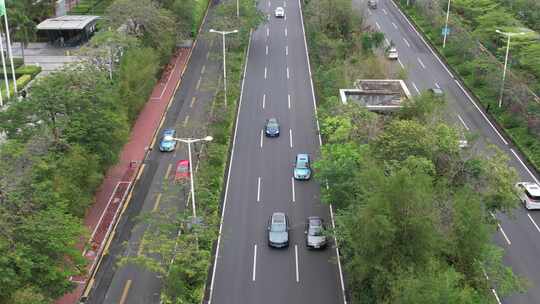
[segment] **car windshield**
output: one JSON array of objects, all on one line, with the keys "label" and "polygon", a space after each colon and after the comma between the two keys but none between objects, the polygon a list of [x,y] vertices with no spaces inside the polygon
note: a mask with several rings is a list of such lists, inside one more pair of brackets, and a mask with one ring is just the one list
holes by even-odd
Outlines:
[{"label": "car windshield", "polygon": [[307,169],[308,167],[308,161],[305,159],[298,159],[297,164],[297,169]]},{"label": "car windshield", "polygon": [[532,201],[540,202],[540,196],[538,195],[534,195],[527,191],[525,191],[525,192],[529,199],[534,200]]},{"label": "car windshield", "polygon": [[323,231],[322,226],[310,226],[308,233],[309,235],[314,236],[321,236],[323,235]]},{"label": "car windshield", "polygon": [[275,121],[270,120],[269,122],[268,120],[267,126],[270,128],[276,128],[278,127],[278,123]]}]

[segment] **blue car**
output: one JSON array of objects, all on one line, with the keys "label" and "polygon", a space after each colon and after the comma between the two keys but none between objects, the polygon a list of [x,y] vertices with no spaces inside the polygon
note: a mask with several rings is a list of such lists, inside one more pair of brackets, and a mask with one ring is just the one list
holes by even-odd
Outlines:
[{"label": "blue car", "polygon": [[175,137],[176,133],[174,129],[165,129],[163,132],[159,146],[160,151],[165,152],[170,152],[175,150],[176,146],[176,141],[174,140],[166,140],[167,137]]},{"label": "blue car", "polygon": [[299,154],[296,156],[293,173],[295,179],[298,180],[309,180],[311,176],[310,162],[310,158],[308,154]]}]

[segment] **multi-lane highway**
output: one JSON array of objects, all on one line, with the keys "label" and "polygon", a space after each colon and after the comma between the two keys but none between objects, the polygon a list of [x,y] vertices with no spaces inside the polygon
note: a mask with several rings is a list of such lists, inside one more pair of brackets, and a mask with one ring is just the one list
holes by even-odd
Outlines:
[{"label": "multi-lane highway", "polygon": [[[343,303],[343,284],[335,246],[322,251],[308,251],[305,246],[304,225],[307,216],[316,215],[323,217],[330,225],[331,217],[329,207],[320,203],[320,186],[314,181],[295,181],[292,174],[294,157],[299,153],[308,153],[315,157],[319,154],[320,140],[317,125],[316,112],[299,0],[265,0],[259,2],[259,8],[268,15],[268,20],[252,32],[234,137],[229,173],[227,180],[222,219],[216,255],[211,275],[209,302],[214,304],[263,303]],[[270,215],[277,211],[286,212],[291,222],[290,244],[288,249],[270,249],[267,244],[266,226]],[[262,131],[265,120],[271,117],[279,118],[281,125],[281,136],[277,138],[265,138]],[[285,9],[285,18],[275,18],[273,11],[279,6]]]},{"label": "multi-lane highway", "polygon": [[[366,12],[368,24],[385,34],[385,37],[397,47],[399,54],[399,60],[395,64],[406,68],[408,72],[408,77],[406,81],[412,93],[417,94],[426,89],[436,87],[442,88],[448,97],[450,118],[463,129],[480,135],[479,141],[474,148],[480,153],[484,152],[488,143],[494,144],[508,155],[510,164],[518,173],[520,181],[538,181],[538,177],[522,161],[523,157],[519,154],[514,146],[494,127],[485,114],[448,69],[425,42],[391,0],[380,0],[377,9],[368,10],[365,0],[353,0],[354,6]],[[514,213],[514,218],[509,218],[505,216],[498,216],[501,222],[499,232],[495,237],[495,242],[505,249],[505,263],[513,268],[516,273],[527,278],[531,284],[531,288],[525,294],[513,295],[499,300],[503,303],[540,303],[540,264],[538,260],[540,253],[540,213],[530,212],[522,208],[517,208]]]}]

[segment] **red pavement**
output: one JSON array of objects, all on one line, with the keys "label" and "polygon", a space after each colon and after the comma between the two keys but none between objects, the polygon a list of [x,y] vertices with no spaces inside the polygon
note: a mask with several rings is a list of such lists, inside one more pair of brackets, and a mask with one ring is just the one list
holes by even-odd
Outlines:
[{"label": "red pavement", "polygon": [[129,193],[133,182],[137,176],[141,165],[160,125],[161,120],[174,96],[183,74],[191,53],[191,48],[180,48],[172,57],[169,64],[165,69],[160,80],[156,85],[148,101],[138,117],[132,130],[129,141],[124,147],[118,164],[109,169],[103,182],[96,194],[94,203],[87,212],[84,223],[92,233],[87,248],[83,253],[88,260],[88,274],[84,276],[71,278],[71,280],[78,285],[74,291],[57,300],[57,304],[76,304],[83,293],[89,279],[93,274],[111,230],[116,222]]}]

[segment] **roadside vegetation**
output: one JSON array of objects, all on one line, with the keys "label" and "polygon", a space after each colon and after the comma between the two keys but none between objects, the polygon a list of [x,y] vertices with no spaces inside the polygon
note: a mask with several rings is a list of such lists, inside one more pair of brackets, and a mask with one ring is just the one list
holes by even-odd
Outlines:
[{"label": "roadside vegetation", "polygon": [[[478,98],[482,105],[497,121],[534,166],[540,169],[540,101],[536,96],[540,96],[540,61],[536,59],[540,56],[540,34],[526,27],[537,29],[539,25],[537,15],[539,10],[533,10],[539,3],[532,1],[521,1],[486,0],[478,1],[462,0],[452,1],[449,24],[451,31],[447,41],[446,48],[442,49],[442,38],[441,33],[445,21],[446,1],[436,1],[418,0],[408,7],[405,0],[395,1],[400,4],[402,9],[406,12],[445,58],[453,69],[457,71],[466,84]],[[512,37],[509,61],[509,68],[504,87],[503,106],[498,107],[507,39],[494,31],[498,29],[505,32],[526,32],[526,35]]]},{"label": "roadside vegetation", "polygon": [[[207,21],[211,28],[221,30],[238,29],[240,33],[227,36],[227,54],[228,106],[224,104],[222,87],[214,88],[219,91],[214,97],[211,105],[207,110],[209,119],[205,134],[213,136],[213,141],[204,145],[200,152],[198,161],[195,182],[197,209],[197,220],[192,219],[192,209],[183,207],[179,202],[189,202],[189,184],[179,185],[168,180],[164,181],[162,202],[169,201],[174,202],[159,211],[141,215],[140,221],[148,225],[143,238],[144,248],[138,256],[124,258],[120,264],[132,263],[156,273],[163,278],[164,286],[161,293],[162,303],[200,303],[203,299],[209,270],[212,263],[212,250],[218,236],[222,196],[227,165],[236,116],[250,32],[251,29],[256,27],[263,19],[255,7],[255,2],[251,0],[241,0],[240,19],[236,19],[236,2],[232,1],[221,3],[210,10]],[[221,41],[215,34],[203,33],[209,38]],[[222,55],[218,51],[217,56]]]},{"label": "roadside vegetation", "polygon": [[[184,18],[186,13],[180,8],[206,6],[206,3],[189,0],[164,1],[160,3],[149,0],[116,0],[107,10],[106,23],[110,29],[98,32],[85,51],[90,60],[76,64],[39,79],[32,87],[26,99],[12,103],[0,113],[0,129],[7,137],[0,147],[0,269],[2,276],[0,287],[0,303],[26,304],[52,303],[54,299],[69,291],[75,286],[68,279],[85,271],[85,261],[76,245],[87,238],[88,231],[84,228],[82,220],[107,169],[117,161],[118,155],[127,139],[131,126],[150,94],[164,65],[169,59],[180,37],[190,38],[204,8],[198,8],[187,24]],[[30,6],[28,19],[34,21],[43,17],[39,9]],[[119,25],[129,19],[133,28],[127,27],[127,31],[116,31]],[[111,52],[114,64],[109,66]],[[46,5],[47,0],[35,6]]]},{"label": "roadside vegetation", "polygon": [[306,1],[304,9],[307,34],[319,108],[319,114],[323,145],[320,158],[314,165],[316,179],[329,187],[322,187],[322,201],[334,205],[336,212],[336,226],[335,233],[342,255],[348,294],[352,303],[496,303],[490,288],[495,287],[500,296],[522,291],[527,284],[502,263],[503,250],[493,243],[492,236],[496,229],[496,221],[492,214],[510,212],[518,203],[512,188],[517,174],[506,165],[506,156],[494,147],[489,147],[489,153],[479,155],[475,153],[475,145],[468,149],[459,148],[460,131],[444,122],[445,102],[426,93],[408,101],[402,111],[385,115],[370,112],[353,102],[344,105],[338,98],[338,89],[348,87],[358,78],[386,78],[387,73],[382,65],[372,64],[378,61],[371,46],[373,38],[378,36],[369,27],[352,26],[362,23],[362,14],[352,9],[349,0],[329,1]]}]

